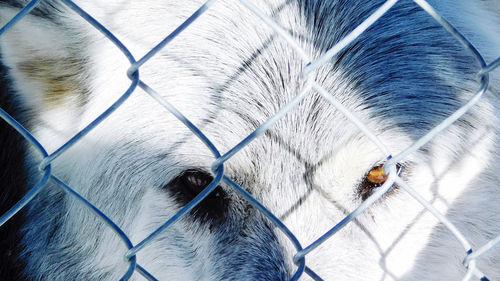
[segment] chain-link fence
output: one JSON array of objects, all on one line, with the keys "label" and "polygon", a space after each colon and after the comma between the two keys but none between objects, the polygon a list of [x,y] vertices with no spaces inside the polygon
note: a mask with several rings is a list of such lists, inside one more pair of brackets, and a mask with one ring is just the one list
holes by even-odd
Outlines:
[{"label": "chain-link fence", "polygon": [[[130,264],[128,271],[123,274],[122,280],[130,279],[135,270],[149,280],[157,280],[136,262],[136,254],[153,240],[163,231],[190,211],[215,189],[223,181],[269,219],[292,242],[297,250],[293,260],[298,266],[291,280],[297,280],[304,273],[317,280],[322,280],[305,262],[305,257],[370,206],[396,184],[408,193],[447,227],[463,246],[463,265],[468,269],[463,280],[469,280],[474,276],[487,280],[476,264],[477,258],[500,242],[500,235],[473,252],[466,237],[442,214],[397,175],[397,163],[419,149],[469,111],[481,98],[487,90],[489,73],[500,65],[500,58],[488,64],[472,44],[444,19],[425,0],[414,0],[415,4],[424,10],[449,32],[465,47],[464,52],[470,52],[481,66],[481,70],[478,74],[481,78],[477,93],[459,109],[422,137],[397,155],[390,155],[387,148],[381,140],[340,102],[331,95],[314,79],[316,71],[354,41],[394,6],[399,1],[395,0],[387,1],[377,9],[365,20],[340,41],[318,58],[312,61],[293,36],[249,1],[239,0],[247,9],[262,20],[262,24],[270,27],[285,40],[301,56],[306,66],[302,74],[306,84],[292,100],[238,144],[222,155],[208,137],[176,108],[138,77],[138,73],[141,67],[162,49],[167,47],[170,41],[181,33],[213,4],[215,0],[206,1],[202,6],[162,41],[137,61],[124,45],[104,26],[73,2],[68,0],[60,0],[98,30],[117,46],[130,61],[128,73],[131,83],[127,91],[110,107],[90,124],[51,154],[24,128],[4,111],[0,111],[1,117],[14,128],[34,147],[44,156],[40,166],[43,176],[18,203],[0,218],[1,226],[31,201],[44,187],[48,181],[55,181],[64,189],[89,207],[95,213],[96,217],[102,220],[120,236],[129,249],[125,257]],[[52,173],[51,163],[109,116],[115,110],[132,94],[137,87],[141,88],[189,128],[210,150],[217,159],[211,166],[215,176],[213,182],[169,220],[139,243],[135,245],[131,242],[127,234],[102,212]],[[347,216],[314,242],[308,245],[302,245],[291,231],[271,212],[244,189],[224,174],[224,163],[244,147],[268,129],[301,101],[310,91],[314,91],[340,111],[377,145],[387,158],[383,168],[388,177],[384,184]],[[7,31],[38,5],[41,0],[36,0],[29,3],[0,30],[0,35]]]}]

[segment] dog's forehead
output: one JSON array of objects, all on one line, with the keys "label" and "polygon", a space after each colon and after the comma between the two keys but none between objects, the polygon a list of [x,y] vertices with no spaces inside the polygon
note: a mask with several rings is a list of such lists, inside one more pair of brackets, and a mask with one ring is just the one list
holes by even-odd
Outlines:
[{"label": "dog's forehead", "polygon": [[[167,99],[200,124],[214,124],[207,134],[219,134],[227,140],[232,132],[238,138],[243,138],[289,103],[304,88],[307,79],[302,75],[308,63],[290,44],[271,29],[263,25],[248,11],[239,5],[231,5],[223,0],[215,9],[210,9],[140,68],[141,79]],[[400,124],[417,137],[424,129],[433,126],[435,112],[450,112],[460,106],[454,97],[461,93],[451,93],[445,82],[449,76],[437,81],[432,75],[440,68],[439,62],[443,60],[450,61],[449,68],[460,69],[466,61],[463,56],[456,58],[453,53],[437,55],[433,48],[450,42],[436,42],[446,31],[438,29],[426,46],[411,33],[404,33],[390,26],[403,24],[434,28],[437,24],[428,17],[416,17],[400,23],[395,16],[380,24],[375,32],[366,32],[363,44],[354,43],[313,74],[316,81],[362,120],[377,120],[377,116],[382,116],[388,123],[376,122],[375,131],[384,131],[385,127]],[[281,6],[276,7],[258,2],[260,7],[270,14],[296,37],[300,39],[300,45],[313,59],[346,35],[349,24],[338,5],[297,5],[301,2],[289,1]],[[305,132],[312,144],[323,140],[335,143],[332,139],[354,128],[334,108],[314,91],[310,91],[302,103],[287,114],[276,126],[282,126],[291,135],[282,137],[295,142],[294,132]],[[125,23],[109,23],[110,27],[136,55],[142,54],[164,37],[148,29],[150,24],[157,24],[159,20],[167,23],[169,18],[153,13],[145,26],[135,27]],[[390,12],[403,15],[408,12],[416,13],[409,4],[402,3]],[[110,83],[108,79],[83,88],[101,87],[96,100],[111,91],[100,85]],[[102,61],[103,69],[108,70],[116,61],[109,61],[107,54],[94,54]],[[443,101],[429,106],[436,94],[441,96]],[[406,51],[413,43],[422,45],[416,53],[413,47],[411,52]],[[473,75],[463,75],[461,81],[472,80]],[[340,38],[329,36],[329,27]],[[106,21],[107,15],[104,8],[103,15],[96,15]],[[132,11],[141,11],[139,3],[135,5]],[[137,106],[134,111],[139,112],[147,107]],[[94,1],[83,1],[83,5],[93,5]],[[112,55],[125,59],[117,51]],[[122,75],[130,65],[126,61]],[[125,77],[124,89],[130,81]],[[386,56],[390,52],[395,52],[395,56]],[[104,106],[94,112],[104,111]],[[155,6],[160,2],[147,3]]]},{"label": "dog's forehead", "polygon": [[[236,148],[236,153],[225,162],[226,172],[231,175],[248,175],[247,179],[241,180],[250,180],[257,175],[264,181],[270,180],[292,178],[294,173],[303,175],[314,171],[320,166],[325,165],[332,166],[337,162],[347,163],[345,167],[351,167],[347,158],[359,159],[352,164],[358,165],[362,161],[366,167],[384,158],[379,148],[371,141],[346,117],[327,102],[316,100],[311,95],[311,99],[318,104],[311,109],[308,98],[286,114],[268,128],[254,137],[254,130],[266,125],[272,114],[258,119],[261,113],[247,109],[255,106],[250,103],[242,103],[241,107],[227,108],[215,107],[214,111],[208,110],[204,112],[210,118],[201,118],[193,121],[201,131],[214,145],[222,156]],[[179,163],[186,168],[190,166],[197,167],[209,168],[215,159],[213,152],[186,128],[182,128],[182,134],[169,134],[166,130],[162,137],[176,144],[168,147],[173,156],[179,155]],[[249,137],[253,139],[239,149],[242,143]]]},{"label": "dog's forehead", "polygon": [[[231,149],[285,107],[305,88],[307,79],[303,74],[308,62],[284,39],[270,29],[262,25],[247,11],[240,6],[234,7],[223,1],[216,9],[210,10],[140,68],[141,79],[174,105],[204,133],[223,154]],[[428,82],[438,66],[431,62],[449,58],[453,53],[436,56],[430,44],[410,53],[404,51],[412,42],[421,44],[412,34],[399,32],[387,23],[377,27],[377,32],[367,32],[363,44],[354,43],[324,66],[312,74],[315,81],[356,116],[376,134],[389,131],[398,127],[404,127],[416,137],[436,123],[433,115],[437,112],[450,111],[458,107],[458,102],[452,98],[459,93],[451,93],[444,82],[434,81],[432,88]],[[262,151],[267,151],[276,158],[275,151],[291,155],[298,160],[313,165],[349,141],[363,135],[354,124],[314,90],[309,90],[301,102],[285,114],[246,149],[256,155],[262,155]],[[192,153],[194,163],[199,155],[214,155],[195,136],[152,100],[146,103],[132,96],[128,107],[121,109],[115,124],[125,126],[132,124],[132,141],[139,139],[165,139],[160,147],[154,142],[150,142],[157,151],[176,151],[184,155]],[[345,34],[342,12],[331,5],[331,13],[318,6],[298,7],[291,1],[280,8],[260,5],[295,36],[302,39],[299,44],[314,58],[330,47],[339,39],[328,36],[328,26],[339,35]],[[140,30],[126,25],[120,30],[109,24],[134,54],[140,54],[155,43],[146,27]],[[95,91],[95,105],[109,92],[107,80],[96,82],[99,91]],[[408,5],[402,3],[391,12],[402,14],[409,11]],[[109,71],[110,59],[102,55],[101,62]],[[417,26],[436,26],[425,18]],[[460,56],[450,68],[458,68],[464,59]],[[444,101],[427,106],[439,94]],[[144,111],[153,114],[151,119],[144,118]],[[123,89],[131,82],[124,77]],[[88,115],[96,116],[105,106]],[[428,41],[436,40],[440,34],[436,29],[436,35]],[[133,96],[144,94],[138,88]],[[162,19],[153,15],[152,23]],[[130,65],[127,61],[121,76]],[[387,56],[387,52],[396,52],[395,56]],[[131,115],[138,119],[130,123]],[[272,140],[273,146],[269,145],[265,140]],[[398,46],[397,50],[392,50],[390,46]],[[227,39],[228,34],[236,37]],[[400,60],[403,54],[407,60]],[[409,22],[393,24],[413,24]],[[317,19],[321,24],[310,20]],[[423,60],[430,63],[417,63]]]}]

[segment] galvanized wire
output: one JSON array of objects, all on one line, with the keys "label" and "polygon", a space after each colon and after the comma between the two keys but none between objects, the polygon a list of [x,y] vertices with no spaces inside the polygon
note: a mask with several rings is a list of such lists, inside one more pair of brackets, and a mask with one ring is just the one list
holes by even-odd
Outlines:
[{"label": "galvanized wire", "polygon": [[[441,16],[425,0],[413,0],[460,42],[475,58],[481,69],[478,74],[481,79],[478,91],[469,101],[422,137],[398,154],[393,156],[382,140],[353,113],[318,83],[313,78],[316,71],[330,61],[338,53],[357,40],[357,38],[397,4],[398,0],[388,0],[336,44],[317,59],[312,60],[306,51],[301,48],[294,36],[290,34],[268,15],[260,10],[249,0],[239,0],[246,8],[286,41],[291,49],[295,50],[303,61],[304,69],[302,76],[304,85],[290,101],[235,146],[222,154],[205,134],[166,99],[139,78],[139,69],[180,34],[203,13],[212,7],[215,0],[208,0],[188,18],[143,57],[137,61],[124,44],[113,35],[107,28],[71,0],[61,1],[109,39],[124,55],[131,64],[126,74],[130,79],[130,86],[115,102],[93,121],[64,144],[49,155],[41,144],[18,122],[0,108],[0,116],[33,146],[41,154],[40,170],[42,177],[15,206],[0,217],[0,226],[8,220],[31,201],[43,188],[50,179],[84,205],[117,234],[123,241],[128,250],[124,258],[129,262],[129,267],[120,280],[127,280],[136,272],[149,280],[156,280],[155,276],[137,263],[136,254],[153,241],[164,231],[195,207],[223,181],[257,210],[263,214],[294,246],[296,250],[293,260],[298,267],[290,280],[298,280],[304,272],[315,280],[322,280],[320,276],[307,266],[306,256],[352,221],[392,188],[395,183],[410,195],[443,224],[460,242],[464,249],[464,259],[463,264],[468,269],[462,280],[469,280],[474,276],[487,280],[477,265],[477,258],[500,243],[500,235],[475,251],[472,250],[469,241],[453,224],[401,178],[397,172],[397,164],[429,142],[475,106],[485,93],[489,85],[489,73],[500,65],[500,57],[487,65],[480,52],[463,35]],[[135,245],[130,241],[129,236],[114,223],[109,217],[52,173],[51,163],[96,127],[129,98],[137,87],[141,88],[181,122],[204,143],[216,159],[212,164],[212,170],[215,175],[214,180],[199,194],[178,212],[144,239]],[[312,243],[303,247],[292,231],[267,208],[233,180],[224,174],[224,163],[280,120],[312,92],[315,92],[340,112],[357,127],[375,144],[386,158],[384,170],[388,175],[387,181],[353,211]],[[0,36],[9,30],[39,4],[40,0],[30,2],[6,24],[0,30]]]}]

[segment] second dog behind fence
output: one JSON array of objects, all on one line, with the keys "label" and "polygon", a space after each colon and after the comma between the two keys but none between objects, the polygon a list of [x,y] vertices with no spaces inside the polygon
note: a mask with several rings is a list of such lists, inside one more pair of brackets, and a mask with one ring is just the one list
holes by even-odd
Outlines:
[{"label": "second dog behind fence", "polygon": [[385,1],[190,1],[118,1],[64,0],[34,1],[0,1],[0,24],[7,25],[0,33],[0,47],[3,75],[2,108],[15,116],[27,131],[3,111],[2,144],[0,160],[6,172],[1,175],[0,279],[5,280],[403,280],[499,280],[500,191],[499,93],[500,19],[495,1]]}]

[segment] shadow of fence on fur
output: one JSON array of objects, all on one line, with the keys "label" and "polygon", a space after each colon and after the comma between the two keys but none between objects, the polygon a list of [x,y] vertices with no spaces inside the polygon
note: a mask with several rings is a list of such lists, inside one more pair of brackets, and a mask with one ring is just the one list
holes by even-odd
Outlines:
[{"label": "shadow of fence on fur", "polygon": [[[261,19],[262,23],[270,27],[290,45],[301,57],[306,65],[303,75],[305,85],[290,102],[281,108],[277,113],[262,124],[253,132],[226,153],[221,154],[204,133],[171,104],[143,81],[139,79],[138,73],[141,67],[210,7],[216,0],[207,0],[204,4],[162,41],[142,58],[136,60],[128,50],[112,33],[73,2],[69,0],[61,1],[73,10],[115,44],[118,49],[126,56],[131,64],[127,74],[131,82],[127,91],[109,108],[90,124],[53,153],[48,154],[44,147],[16,120],[0,108],[0,116],[40,153],[43,159],[39,167],[42,176],[38,183],[31,188],[18,203],[0,217],[0,226],[8,221],[37,195],[44,187],[48,181],[53,181],[76,198],[120,236],[128,250],[126,257],[130,265],[127,272],[123,274],[122,280],[128,280],[136,271],[149,280],[157,280],[148,271],[137,263],[136,254],[153,240],[163,231],[191,210],[215,189],[221,181],[226,182],[237,193],[263,214],[292,242],[296,249],[296,253],[292,260],[298,265],[291,280],[297,280],[304,273],[316,280],[322,280],[305,262],[305,256],[316,248],[353,220],[382,196],[395,184],[407,192],[439,220],[460,242],[464,249],[464,267],[468,268],[463,280],[468,280],[474,276],[487,280],[476,264],[477,258],[500,242],[500,235],[473,252],[468,241],[451,222],[398,176],[396,170],[397,163],[420,148],[462,116],[477,103],[487,90],[489,81],[489,73],[500,65],[500,57],[488,65],[474,46],[443,18],[424,0],[413,1],[424,10],[461,43],[473,56],[481,67],[479,74],[481,80],[477,93],[464,105],[408,148],[396,155],[391,155],[381,140],[353,114],[313,79],[315,71],[352,43],[359,36],[399,2],[395,0],[388,0],[376,10],[365,20],[335,45],[318,58],[312,61],[291,35],[281,27],[271,18],[252,5],[251,1],[239,0],[247,9]],[[103,121],[129,97],[139,86],[178,119],[198,137],[212,153],[217,160],[212,165],[212,170],[216,176],[212,182],[198,195],[165,223],[143,240],[134,246],[127,234],[102,212],[52,173],[51,162],[57,158]],[[249,143],[263,133],[313,91],[318,94],[341,112],[375,143],[380,150],[387,158],[383,168],[388,176],[387,181],[372,195],[328,231],[312,243],[304,247],[282,221],[278,218],[244,189],[224,174],[224,163]],[[28,3],[19,13],[0,29],[0,35],[7,31],[33,9],[41,0],[36,0]]]}]

